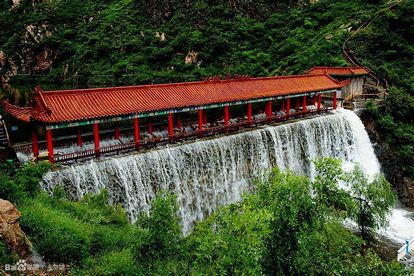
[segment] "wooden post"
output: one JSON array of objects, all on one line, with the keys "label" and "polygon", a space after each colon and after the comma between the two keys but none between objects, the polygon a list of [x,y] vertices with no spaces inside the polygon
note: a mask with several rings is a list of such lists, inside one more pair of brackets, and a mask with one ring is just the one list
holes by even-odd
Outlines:
[{"label": "wooden post", "polygon": [[286,101],[286,115],[289,116],[291,107],[290,108],[290,103],[291,99],[289,98],[287,98]]},{"label": "wooden post", "polygon": [[77,144],[78,146],[82,146],[83,144],[81,133],[81,129],[79,127],[77,130]]},{"label": "wooden post", "polygon": [[198,130],[201,131],[202,131],[203,127],[203,110],[201,109],[199,110],[198,111]]},{"label": "wooden post", "polygon": [[54,163],[54,154],[53,143],[52,130],[50,129],[46,129],[47,148],[48,150],[48,158],[50,163]]},{"label": "wooden post", "polygon": [[285,105],[285,101],[283,98],[282,102],[281,111],[285,112],[286,114]]},{"label": "wooden post", "polygon": [[99,157],[100,155],[100,147],[99,130],[99,125],[96,123],[93,124],[94,141],[94,146],[96,157]]},{"label": "wooden post", "polygon": [[320,112],[321,108],[321,95],[319,92],[318,96],[317,105],[317,111]]},{"label": "wooden post", "polygon": [[249,125],[252,125],[252,103],[248,103],[247,106],[247,116]]},{"label": "wooden post", "polygon": [[314,95],[312,99],[312,105],[316,106],[316,97],[318,96]]},{"label": "wooden post", "polygon": [[296,110],[299,110],[300,106],[300,99],[298,98],[296,98]]},{"label": "wooden post", "polygon": [[173,113],[169,113],[168,118],[168,133],[170,140],[173,137],[174,133],[173,118]]},{"label": "wooden post", "polygon": [[120,138],[120,133],[119,124],[116,124],[115,129],[115,139],[119,140]]},{"label": "wooden post", "polygon": [[139,122],[138,118],[134,118],[133,122],[134,126],[134,136],[135,148],[138,152],[140,144],[139,143],[140,139]]},{"label": "wooden post", "polygon": [[337,91],[333,92],[333,109],[336,109],[337,107],[337,92],[335,92]]},{"label": "wooden post", "polygon": [[32,126],[32,145],[33,155],[34,157],[38,157],[39,156],[39,152],[38,137],[35,126]]},{"label": "wooden post", "polygon": [[307,102],[306,95],[303,96],[302,110],[303,112],[307,111]]},{"label": "wooden post", "polygon": [[230,116],[229,111],[229,107],[227,104],[224,108],[224,125],[227,127],[229,124],[229,120]]}]

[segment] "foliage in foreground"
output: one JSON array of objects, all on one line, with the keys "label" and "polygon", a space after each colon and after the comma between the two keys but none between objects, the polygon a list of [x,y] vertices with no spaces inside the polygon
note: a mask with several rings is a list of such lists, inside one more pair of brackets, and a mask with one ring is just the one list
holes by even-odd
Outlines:
[{"label": "foliage in foreground", "polygon": [[[348,178],[353,183],[367,183],[358,170],[346,175],[340,168],[340,162],[332,159],[324,159],[317,162],[318,173],[314,183],[306,177],[274,169],[256,184],[256,193],[245,195],[242,202],[222,207],[204,221],[196,224],[193,231],[186,237],[181,233],[175,196],[167,192],[160,192],[153,202],[151,212],[141,214],[134,225],[130,224],[122,207],[107,205],[107,193],[104,189],[99,195],[89,196],[78,202],[66,200],[63,190],[57,189],[52,197],[42,193],[26,194],[18,199],[18,206],[23,214],[21,225],[29,236],[34,246],[47,261],[70,263],[72,274],[151,274],[155,275],[176,274],[273,274],[277,273],[298,274],[403,274],[403,269],[399,263],[382,261],[373,251],[365,249],[363,240],[341,225],[340,219],[354,215],[359,200],[354,201],[354,196],[337,188],[337,181]],[[41,170],[43,165],[29,164],[17,171],[10,170],[7,174],[11,181],[18,180],[24,172]],[[385,215],[390,205],[380,207],[368,210],[376,222]],[[392,202],[393,196],[378,191],[388,192],[389,183],[385,188],[377,189],[374,194]],[[0,183],[0,189],[9,184],[8,180]],[[4,257],[0,246],[0,259],[6,261]],[[378,225],[370,224],[368,229],[373,229]]]}]

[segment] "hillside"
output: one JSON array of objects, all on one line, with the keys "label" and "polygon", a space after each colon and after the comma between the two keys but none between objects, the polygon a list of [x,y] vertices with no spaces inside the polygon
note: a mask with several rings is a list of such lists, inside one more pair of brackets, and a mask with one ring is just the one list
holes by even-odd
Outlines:
[{"label": "hillside", "polygon": [[85,85],[111,85],[192,80],[218,74],[246,74],[254,76],[299,73],[314,65],[346,65],[341,55],[342,42],[355,28],[381,6],[382,1],[321,1],[311,4],[300,1],[278,1],[279,5],[263,0],[258,2],[245,1],[171,1],[162,0],[143,2],[130,0],[116,1],[101,0],[97,1],[87,0],[32,1],[24,0],[17,7],[11,8],[7,1],[0,4],[1,13],[0,20],[0,48],[5,55],[1,74],[12,74],[16,66],[18,75],[14,80],[36,79],[41,82],[51,81]]}]

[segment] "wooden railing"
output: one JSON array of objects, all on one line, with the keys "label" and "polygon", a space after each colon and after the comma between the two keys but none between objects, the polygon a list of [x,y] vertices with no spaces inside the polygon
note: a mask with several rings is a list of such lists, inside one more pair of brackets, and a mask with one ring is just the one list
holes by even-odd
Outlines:
[{"label": "wooden railing", "polygon": [[212,136],[223,133],[229,133],[237,131],[244,128],[247,128],[274,123],[286,121],[292,119],[318,114],[325,113],[333,108],[324,108],[319,111],[315,110],[302,111],[286,115],[275,115],[269,118],[254,119],[249,122],[246,118],[236,123],[229,124],[228,126],[221,125],[202,129],[195,131],[177,133],[170,137],[162,138],[151,138],[139,141],[139,145],[136,145],[135,142],[130,142],[122,144],[103,147],[96,149],[91,149],[64,154],[58,154],[54,155],[54,162],[60,163],[71,162],[81,160],[90,159],[99,156],[106,156],[114,154],[118,154],[132,151],[138,149],[144,149],[153,147],[162,144],[166,144],[172,142],[177,142],[193,138]]}]

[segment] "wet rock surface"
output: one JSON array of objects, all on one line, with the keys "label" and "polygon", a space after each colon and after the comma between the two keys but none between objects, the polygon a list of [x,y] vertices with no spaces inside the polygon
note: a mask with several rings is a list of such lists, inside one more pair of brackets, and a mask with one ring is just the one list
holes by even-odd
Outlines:
[{"label": "wet rock surface", "polygon": [[362,110],[358,113],[369,135],[374,147],[375,152],[381,164],[383,172],[388,180],[392,184],[398,195],[400,202],[407,207],[414,208],[414,180],[404,175],[404,173],[401,169],[400,163],[401,161],[397,159],[391,146],[385,140],[383,133],[381,133],[372,117],[366,111]]}]

